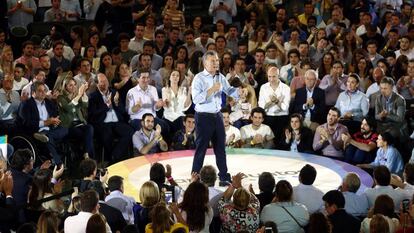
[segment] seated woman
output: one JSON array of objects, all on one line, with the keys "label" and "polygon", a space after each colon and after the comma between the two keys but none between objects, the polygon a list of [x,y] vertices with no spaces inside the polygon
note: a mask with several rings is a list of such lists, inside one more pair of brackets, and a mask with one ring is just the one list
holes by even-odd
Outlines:
[{"label": "seated woman", "polygon": [[[61,192],[62,184],[56,183],[53,187],[52,182],[56,182],[56,181],[63,172],[63,166],[59,172],[55,166],[54,172],[56,175],[52,181],[52,172],[48,169],[41,169],[36,172],[33,178],[33,181],[31,189],[29,193],[29,205],[30,209],[37,210],[52,210],[59,213],[63,213],[64,209],[64,204],[62,200],[58,199],[54,199],[43,203],[39,203],[38,200],[52,196]],[[59,177],[56,173],[60,173]]]},{"label": "seated woman", "polygon": [[393,146],[394,140],[392,136],[389,132],[378,134],[377,145],[378,148],[377,153],[375,160],[371,163],[367,164],[358,164],[357,166],[361,168],[371,168],[383,165],[387,167],[391,173],[401,175],[404,167],[404,163],[401,155],[399,151]]},{"label": "seated woman", "polygon": [[212,207],[209,206],[209,191],[206,185],[198,181],[193,181],[188,187],[185,191],[184,196],[182,202],[178,206],[174,204],[170,207],[176,218],[178,222],[180,222],[188,226],[191,232],[209,232],[209,227],[214,215]]},{"label": "seated woman", "polygon": [[78,91],[75,79],[70,77],[63,81],[62,90],[61,95],[59,95],[57,100],[58,104],[60,120],[61,120],[61,125],[69,129],[68,137],[76,140],[80,138],[83,140],[84,148],[84,157],[94,157],[94,151],[93,140],[94,130],[91,125],[87,123],[85,113],[87,112],[88,104],[88,98],[86,94],[86,90],[88,89],[88,83],[82,84]]},{"label": "seated woman", "polygon": [[184,227],[187,233],[188,233],[188,227],[181,223],[176,223],[172,221],[171,217],[171,213],[167,207],[165,203],[161,202],[156,205],[153,210],[151,214],[151,215],[152,222],[146,225],[145,231],[147,233],[170,233],[174,232],[177,228],[182,228]]},{"label": "seated woman", "polygon": [[293,201],[293,189],[290,183],[285,180],[281,180],[276,184],[275,193],[275,197],[272,203],[265,206],[262,211],[260,217],[262,222],[270,221],[275,222],[278,228],[278,233],[303,232],[303,227],[307,225],[309,221],[309,214],[305,206]]},{"label": "seated woman", "polygon": [[185,116],[184,112],[190,107],[192,103],[191,96],[191,88],[180,86],[180,73],[175,70],[171,73],[169,81],[169,85],[163,88],[162,89],[162,98],[165,102],[164,111],[164,117],[170,128],[171,132],[175,132],[183,128],[183,117]]},{"label": "seated woman", "polygon": [[122,60],[121,64],[116,67],[114,79],[112,81],[112,85],[118,92],[120,101],[123,106],[126,106],[126,100],[128,91],[132,88],[137,85],[137,80],[132,78],[131,74],[131,70],[127,63],[123,61]]},{"label": "seated woman", "polygon": [[145,232],[145,228],[147,224],[151,222],[150,214],[156,204],[158,204],[160,200],[160,192],[158,186],[155,182],[151,181],[146,181],[141,187],[139,193],[141,204],[139,205],[134,206],[134,219],[135,223],[134,223],[138,228],[139,232]]},{"label": "seated woman", "polygon": [[395,233],[398,228],[400,224],[399,220],[397,219],[395,214],[394,213],[394,203],[393,199],[389,196],[384,194],[385,195],[379,195],[376,199],[374,205],[372,209],[366,218],[361,222],[361,226],[360,233],[367,233],[372,232],[374,231],[370,231],[370,226],[373,219],[373,216],[378,215],[382,215],[385,219],[388,224],[389,228],[389,233]]},{"label": "seated woman", "polygon": [[[245,175],[241,173],[236,174],[238,175],[232,177],[232,183],[227,189],[224,193],[223,197],[219,200],[218,207],[219,212],[222,223],[222,227],[221,232],[239,232],[247,230],[249,232],[255,232],[259,227],[259,221],[260,203],[256,196],[252,193],[242,187],[241,181]],[[232,197],[233,197],[233,201],[230,201]]]},{"label": "seated woman", "polygon": [[280,149],[294,152],[298,152],[313,153],[312,142],[313,144],[313,135],[312,131],[308,128],[303,126],[303,116],[297,113],[295,113],[290,116],[290,124],[285,130],[284,136],[280,142]]}]

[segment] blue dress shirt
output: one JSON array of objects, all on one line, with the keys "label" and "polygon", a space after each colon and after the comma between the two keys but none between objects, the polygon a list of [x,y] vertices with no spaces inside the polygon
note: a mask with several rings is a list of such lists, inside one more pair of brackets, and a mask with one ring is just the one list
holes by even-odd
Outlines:
[{"label": "blue dress shirt", "polygon": [[[204,70],[195,76],[192,85],[192,98],[195,105],[195,111],[197,112],[214,113],[218,113],[221,109],[222,98],[221,93],[224,92],[225,94],[234,98],[237,100],[239,97],[237,90],[237,88],[230,86],[224,75],[212,75],[205,70]],[[207,97],[207,91],[212,87],[215,82],[220,82],[221,86],[220,90],[214,93]]]}]

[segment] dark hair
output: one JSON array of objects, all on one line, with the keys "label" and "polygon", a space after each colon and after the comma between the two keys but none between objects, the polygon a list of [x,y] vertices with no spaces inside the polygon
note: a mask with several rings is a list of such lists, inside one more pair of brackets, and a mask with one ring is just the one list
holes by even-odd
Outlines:
[{"label": "dark hair", "polygon": [[365,117],[367,118],[362,119],[366,121],[372,132],[374,132],[376,129],[376,121],[373,119],[369,117]]},{"label": "dark hair", "polygon": [[190,118],[193,119],[195,118],[194,114],[186,114],[183,119],[183,122],[187,121],[186,120]]},{"label": "dark hair", "polygon": [[15,151],[11,159],[11,164],[10,166],[14,169],[19,170],[17,171],[22,171],[26,165],[30,164],[32,159],[33,159],[33,154],[31,150],[27,149],[17,149],[19,150]]},{"label": "dark hair", "polygon": [[280,180],[276,185],[275,192],[276,198],[277,196],[278,201],[283,202],[287,202],[292,200],[293,190],[293,189],[290,183],[286,180]]},{"label": "dark hair", "polygon": [[390,184],[391,178],[391,174],[389,170],[386,166],[382,165],[381,165],[374,168],[373,175],[374,179],[378,185],[383,186],[387,186]]},{"label": "dark hair", "polygon": [[17,63],[15,66],[15,68],[21,68],[25,73],[26,69],[26,66],[22,63]]},{"label": "dark hair", "polygon": [[141,121],[142,122],[144,122],[147,117],[153,117],[154,119],[154,115],[151,113],[147,113],[143,114]]},{"label": "dark hair", "polygon": [[288,59],[291,54],[295,54],[299,57],[300,57],[300,53],[298,49],[292,49],[288,51],[287,58],[288,56]]},{"label": "dark hair", "polygon": [[260,107],[255,107],[257,108],[253,108],[251,111],[251,117],[255,116],[254,115],[254,113],[261,113],[263,118],[266,116],[266,113],[264,109]]},{"label": "dark hair", "polygon": [[103,58],[107,56],[111,57],[111,61],[112,60],[111,53],[107,52],[103,52],[100,57],[99,66],[99,72],[101,73],[105,73],[105,67],[103,63]]},{"label": "dark hair", "polygon": [[351,77],[355,79],[358,84],[359,84],[360,80],[360,79],[359,75],[355,73],[350,73],[352,74],[349,74],[348,78]]},{"label": "dark hair", "polygon": [[[303,116],[301,114],[297,113],[293,113],[290,117],[290,120],[294,118],[298,118],[299,119],[300,127],[301,129],[303,126]],[[288,128],[291,129],[291,125],[289,124]]]},{"label": "dark hair", "polygon": [[230,114],[231,112],[229,108],[225,107],[224,107],[222,108],[221,108],[220,112],[222,113],[226,113]]},{"label": "dark hair", "polygon": [[130,224],[126,226],[125,226],[123,230],[122,229],[121,233],[139,233],[139,231],[137,227],[137,226]]},{"label": "dark hair", "polygon": [[97,168],[97,164],[95,160],[91,159],[86,159],[80,162],[79,169],[81,177],[83,178],[91,176]]},{"label": "dark hair", "polygon": [[119,43],[123,40],[128,40],[129,41],[130,40],[130,36],[126,33],[120,33],[117,38],[118,39],[118,43]]},{"label": "dark hair", "polygon": [[184,193],[183,199],[179,206],[179,207],[186,212],[187,216],[186,222],[188,226],[191,231],[199,231],[203,229],[205,225],[205,217],[209,210],[208,206],[209,200],[209,192],[207,187],[204,183],[198,182],[192,182],[187,188]]},{"label": "dark hair", "polygon": [[220,35],[215,38],[215,42],[219,41],[217,40],[219,39],[223,39],[227,45],[227,43],[226,38],[224,36]]},{"label": "dark hair", "polygon": [[335,107],[331,107],[329,110],[329,111],[333,111],[337,112],[339,118],[340,115],[341,117],[341,113],[339,109]]},{"label": "dark hair", "polygon": [[394,203],[393,199],[389,196],[385,194],[383,194],[376,197],[373,208],[373,214],[382,214],[390,218],[393,218],[394,216]]},{"label": "dark hair", "polygon": [[25,41],[22,43],[22,48],[23,50],[26,46],[30,45],[34,46],[34,45],[33,41],[29,40]]},{"label": "dark hair", "polygon": [[191,29],[187,29],[184,33],[184,36],[191,35],[195,36],[193,35],[195,34],[193,29],[189,28]]},{"label": "dark hair", "polygon": [[93,190],[86,190],[81,196],[81,210],[85,212],[92,212],[96,207],[99,201],[97,192]]},{"label": "dark hair", "polygon": [[305,185],[312,185],[314,182],[316,178],[317,172],[315,168],[311,165],[307,164],[300,170],[299,177],[300,181]]},{"label": "dark hair", "polygon": [[159,29],[155,31],[154,35],[155,37],[159,34],[163,34],[165,37],[165,33],[166,34],[164,30],[160,29]]},{"label": "dark hair", "polygon": [[65,46],[63,45],[65,44],[61,41],[59,40],[54,42],[53,43],[52,48],[54,49],[59,45]]},{"label": "dark hair", "polygon": [[159,186],[165,183],[165,169],[163,165],[159,163],[155,163],[151,166],[150,171],[150,180],[155,182]]},{"label": "dark hair", "polygon": [[330,206],[334,204],[335,204],[337,208],[343,208],[345,204],[345,199],[342,193],[343,192],[341,192],[337,190],[333,190],[329,191],[322,197],[323,201],[324,201]]},{"label": "dark hair", "polygon": [[37,171],[33,177],[32,186],[29,196],[29,204],[32,208],[37,209],[40,207],[41,203],[38,203],[37,200],[43,198],[46,193],[50,193],[49,194],[53,193],[53,190],[51,185],[52,173],[49,169],[41,169]]},{"label": "dark hair", "polygon": [[83,58],[86,58],[87,56],[88,50],[89,48],[93,48],[95,51],[94,56],[92,57],[96,57],[97,53],[97,51],[95,47],[91,45],[87,45],[86,47],[85,45],[84,53],[82,55]]},{"label": "dark hair", "polygon": [[213,166],[209,165],[206,165],[202,167],[200,171],[200,180],[208,186],[211,187],[213,187],[217,179],[217,172],[215,168]]},{"label": "dark hair", "polygon": [[108,187],[111,192],[113,191],[120,190],[123,184],[123,178],[120,176],[114,175],[116,176],[111,176],[108,181]]},{"label": "dark hair", "polygon": [[31,89],[31,91],[32,93],[36,91],[40,86],[44,86],[46,85],[42,82],[33,82]]},{"label": "dark hair", "polygon": [[275,180],[273,175],[269,172],[262,172],[259,176],[258,183],[259,187],[259,191],[260,190],[264,192],[273,192],[275,187]]},{"label": "dark hair", "polygon": [[[40,216],[37,223],[37,232],[40,233],[54,233],[59,232],[59,229],[60,219],[58,215],[55,211],[49,210],[45,210]],[[19,232],[33,232],[31,231],[32,230],[28,231],[24,230],[26,231],[16,231]]]},{"label": "dark hair", "polygon": [[256,49],[254,54],[261,53],[265,54],[265,51],[263,49],[259,48]]},{"label": "dark hair", "polygon": [[[18,227],[16,233],[37,233],[36,224],[33,222],[27,222],[29,223],[25,223]],[[58,231],[54,231],[53,233],[57,232]]]},{"label": "dark hair", "polygon": [[414,164],[410,163],[407,163],[405,166],[404,171],[405,177],[405,181],[409,184],[413,185],[414,183]]},{"label": "dark hair", "polygon": [[171,212],[170,214],[170,212],[165,204],[160,202],[154,206],[150,214],[150,215],[152,222],[150,227],[154,233],[162,233],[170,230],[172,223],[170,219]]},{"label": "dark hair", "polygon": [[155,45],[153,41],[145,41],[143,45],[143,47],[149,46],[150,47],[154,49],[155,47]]},{"label": "dark hair", "polygon": [[101,233],[106,232],[106,221],[104,217],[101,214],[97,213],[91,216],[87,222],[86,229],[85,233]]},{"label": "dark hair", "polygon": [[143,56],[147,56],[150,57],[151,61],[152,59],[152,58],[150,54],[144,53],[142,53],[140,54],[138,59],[140,60],[138,61],[141,61]]},{"label": "dark hair", "polygon": [[83,26],[78,25],[73,26],[71,27],[71,31],[78,35],[81,41],[83,39],[83,35],[84,31],[82,27]]},{"label": "dark hair", "polygon": [[308,233],[331,233],[332,227],[329,220],[328,219],[324,214],[320,212],[316,212],[316,213],[311,214],[309,220],[309,226]]},{"label": "dark hair", "polygon": [[390,134],[392,133],[386,132],[384,132],[380,134],[382,138],[383,141],[386,141],[388,146],[394,145],[395,139],[394,141],[394,137]]}]

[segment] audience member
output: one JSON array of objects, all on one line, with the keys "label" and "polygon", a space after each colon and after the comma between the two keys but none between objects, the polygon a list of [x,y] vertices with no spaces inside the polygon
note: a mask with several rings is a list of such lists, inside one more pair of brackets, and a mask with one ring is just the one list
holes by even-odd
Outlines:
[{"label": "audience member", "polygon": [[322,197],[324,193],[319,189],[313,185],[316,178],[317,172],[315,168],[311,165],[307,164],[300,170],[299,177],[299,185],[294,187],[293,188],[293,200],[304,205],[307,209],[310,215],[323,209],[323,204]]},{"label": "audience member", "polygon": [[366,216],[368,211],[368,201],[366,195],[362,194],[357,194],[361,184],[361,181],[357,173],[349,172],[343,179],[342,185],[341,185],[340,189],[345,199],[345,204],[344,209],[345,207],[346,212],[356,217]]},{"label": "audience member", "polygon": [[135,132],[132,138],[134,148],[139,154],[144,155],[148,154],[157,153],[161,151],[167,151],[168,147],[167,143],[163,139],[161,134],[161,130],[162,130],[160,125],[156,125],[154,130],[154,116],[150,113],[146,113],[142,116],[141,125],[141,129]]},{"label": "audience member", "polygon": [[123,216],[127,223],[132,224],[134,223],[134,219],[133,208],[135,201],[133,197],[126,196],[124,193],[124,185],[123,178],[119,176],[115,175],[115,176],[110,177],[108,181],[108,187],[110,192],[108,196],[106,196],[105,201],[107,204],[121,211]]}]

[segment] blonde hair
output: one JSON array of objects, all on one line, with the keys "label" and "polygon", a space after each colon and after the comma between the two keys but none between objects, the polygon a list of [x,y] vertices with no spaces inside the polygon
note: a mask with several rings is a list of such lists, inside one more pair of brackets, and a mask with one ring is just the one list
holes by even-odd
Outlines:
[{"label": "blonde hair", "polygon": [[155,205],[159,202],[160,198],[160,192],[158,186],[155,182],[151,181],[146,181],[141,187],[139,193],[139,197],[143,207],[151,207]]},{"label": "blonde hair", "polygon": [[236,190],[233,196],[233,203],[237,209],[241,210],[245,210],[248,206],[250,202],[250,195],[249,191],[242,187]]}]

